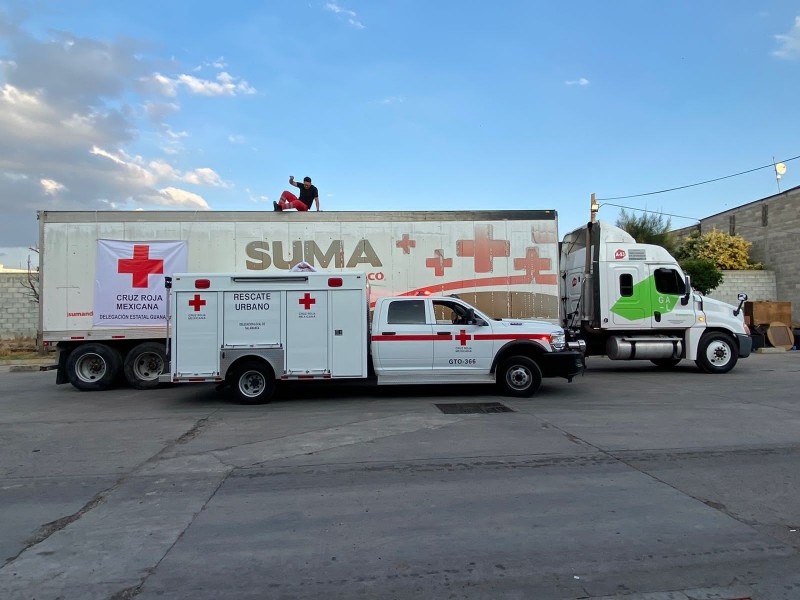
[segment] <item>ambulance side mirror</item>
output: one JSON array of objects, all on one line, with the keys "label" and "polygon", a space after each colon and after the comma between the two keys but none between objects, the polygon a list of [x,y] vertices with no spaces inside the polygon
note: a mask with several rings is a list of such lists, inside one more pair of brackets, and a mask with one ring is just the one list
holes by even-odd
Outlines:
[{"label": "ambulance side mirror", "polygon": [[477,324],[476,323],[476,319],[475,315],[474,310],[473,308],[469,308],[467,309],[466,320],[466,324],[471,325]]}]

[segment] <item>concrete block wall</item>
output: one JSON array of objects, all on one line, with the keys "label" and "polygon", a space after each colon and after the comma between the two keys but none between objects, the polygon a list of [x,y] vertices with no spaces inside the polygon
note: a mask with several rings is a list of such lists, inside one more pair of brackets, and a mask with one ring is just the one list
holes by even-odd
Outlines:
[{"label": "concrete block wall", "polygon": [[800,324],[800,243],[798,239],[800,228],[800,185],[776,195],[752,202],[701,220],[699,226],[693,226],[676,232],[680,237],[698,229],[705,234],[715,228],[723,232],[737,234],[752,243],[750,257],[752,262],[760,262],[775,275],[776,296],[770,300],[792,302],[793,323]]},{"label": "concrete block wall", "polygon": [[737,295],[742,292],[746,293],[750,301],[776,301],[777,297],[775,272],[771,271],[735,270],[727,270],[722,272],[724,277],[723,283],[710,293],[709,297],[734,305],[738,305]]},{"label": "concrete block wall", "polygon": [[30,291],[26,286],[28,275],[22,274],[0,273],[0,339],[12,339],[16,337],[35,337],[37,333],[39,317],[39,305],[30,297]]}]

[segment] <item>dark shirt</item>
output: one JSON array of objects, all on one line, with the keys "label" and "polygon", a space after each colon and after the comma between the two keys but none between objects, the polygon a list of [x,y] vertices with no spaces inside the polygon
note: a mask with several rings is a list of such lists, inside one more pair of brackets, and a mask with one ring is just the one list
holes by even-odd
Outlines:
[{"label": "dark shirt", "polygon": [[304,203],[307,207],[311,208],[314,201],[314,199],[318,197],[318,192],[317,188],[312,184],[307,190],[302,183],[298,185],[300,190],[299,195],[299,200]]}]

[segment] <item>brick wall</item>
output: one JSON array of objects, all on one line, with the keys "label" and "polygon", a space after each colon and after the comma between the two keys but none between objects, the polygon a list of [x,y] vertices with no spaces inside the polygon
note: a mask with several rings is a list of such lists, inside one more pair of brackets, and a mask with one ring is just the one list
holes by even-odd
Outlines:
[{"label": "brick wall", "polygon": [[10,339],[21,336],[28,337],[36,337],[39,318],[38,305],[30,296],[30,290],[23,285],[27,283],[27,274],[0,273],[0,339]]},{"label": "brick wall", "polygon": [[724,278],[723,283],[711,292],[708,296],[733,305],[738,305],[737,295],[742,292],[746,293],[750,301],[777,301],[776,278],[774,271],[730,270],[722,271]]},{"label": "brick wall", "polygon": [[793,322],[800,323],[800,242],[797,237],[800,232],[800,185],[776,195],[752,202],[701,220],[699,226],[692,226],[676,232],[681,237],[699,229],[704,234],[715,228],[723,232],[737,234],[752,243],[750,255],[751,261],[764,263],[766,269],[774,273],[776,294],[771,300],[792,302]]}]

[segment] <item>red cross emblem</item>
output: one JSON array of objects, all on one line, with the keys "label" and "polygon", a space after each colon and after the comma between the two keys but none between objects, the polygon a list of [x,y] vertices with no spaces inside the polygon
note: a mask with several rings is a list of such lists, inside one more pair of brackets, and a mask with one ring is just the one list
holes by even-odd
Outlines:
[{"label": "red cross emblem", "polygon": [[206,305],[207,302],[204,300],[202,300],[199,294],[195,294],[193,299],[188,302],[189,305],[193,307],[195,312],[199,312],[202,306]]},{"label": "red cross emblem", "polygon": [[540,258],[536,248],[529,247],[526,251],[526,255],[522,258],[515,258],[513,261],[515,270],[524,270],[530,281],[534,281],[540,284],[557,284],[557,274],[541,274],[542,270],[546,271],[551,269],[551,260],[548,258]]},{"label": "red cross emblem", "polygon": [[315,304],[316,300],[312,298],[308,292],[306,292],[303,298],[299,299],[298,303],[304,305],[304,310],[310,310],[311,305]]},{"label": "red cross emblem", "polygon": [[151,274],[163,274],[163,259],[153,259],[149,258],[150,245],[134,245],[133,253],[133,257],[129,259],[118,259],[118,273],[124,274],[128,273],[132,275],[132,287],[137,288],[148,288],[148,276]]},{"label": "red cross emblem", "polygon": [[410,249],[416,246],[415,240],[410,239],[409,234],[403,234],[402,239],[396,242],[396,247],[403,249],[403,254],[410,254]]},{"label": "red cross emblem", "polygon": [[453,260],[449,258],[445,259],[443,256],[443,249],[436,249],[434,252],[434,257],[426,259],[426,267],[434,269],[435,276],[444,276],[446,268],[452,267]]},{"label": "red cross emblem", "polygon": [[467,341],[472,339],[472,336],[467,334],[465,330],[463,329],[462,329],[459,334],[455,336],[455,339],[459,341],[461,346],[465,346]]},{"label": "red cross emblem", "polygon": [[492,272],[493,268],[493,257],[506,257],[510,256],[510,242],[506,240],[493,240],[493,229],[492,225],[475,225],[475,240],[457,240],[456,245],[456,254],[460,257],[474,257],[474,268],[476,273],[485,273]]}]

